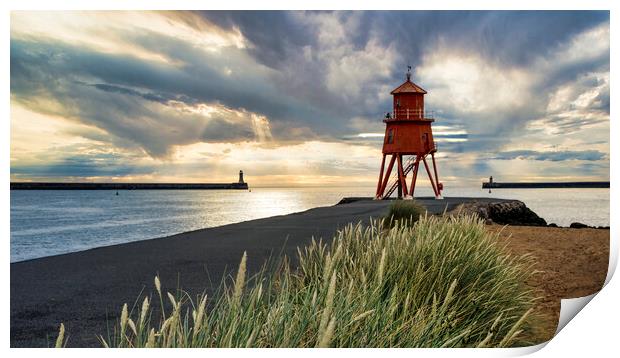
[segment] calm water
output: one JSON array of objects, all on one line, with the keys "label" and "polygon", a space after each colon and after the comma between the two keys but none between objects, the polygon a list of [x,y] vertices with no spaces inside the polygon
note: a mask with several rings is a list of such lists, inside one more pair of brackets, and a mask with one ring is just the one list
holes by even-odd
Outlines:
[{"label": "calm water", "polygon": [[[11,262],[83,250],[96,247],[160,237],[197,229],[306,210],[314,207],[334,205],[345,196],[368,196],[375,191],[373,187],[351,188],[254,188],[250,191],[152,190],[120,191],[117,197],[114,191],[11,191],[10,197],[11,227]],[[478,188],[447,188],[444,196],[470,196],[512,198],[522,200],[533,210],[548,221],[565,227],[576,221],[592,225],[609,225],[609,189],[540,189],[496,190],[491,194]],[[431,195],[430,188],[420,187],[416,195]]]}]

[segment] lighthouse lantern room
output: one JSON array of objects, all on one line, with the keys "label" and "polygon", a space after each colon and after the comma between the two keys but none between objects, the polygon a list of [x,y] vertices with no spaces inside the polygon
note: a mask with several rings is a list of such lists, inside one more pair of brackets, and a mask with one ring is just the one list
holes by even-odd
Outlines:
[{"label": "lighthouse lantern room", "polygon": [[[435,156],[437,149],[433,137],[431,125],[434,121],[434,113],[424,111],[424,96],[427,92],[411,81],[411,68],[409,65],[405,82],[391,92],[393,96],[393,111],[386,114],[383,121],[386,125],[382,154],[382,161],[375,199],[388,199],[396,190],[399,198],[412,199],[414,193],[419,167],[423,165],[430,181],[436,199],[442,199],[443,184],[439,182]],[[432,172],[427,161],[429,154],[432,164]],[[407,177],[411,173],[410,187],[407,186]],[[396,166],[392,180],[390,177],[395,165]],[[386,170],[385,165],[389,156],[389,162]]]}]

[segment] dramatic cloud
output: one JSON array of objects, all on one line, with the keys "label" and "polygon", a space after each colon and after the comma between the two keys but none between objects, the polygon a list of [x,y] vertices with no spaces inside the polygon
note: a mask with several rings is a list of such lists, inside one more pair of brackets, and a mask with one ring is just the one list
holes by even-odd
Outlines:
[{"label": "dramatic cloud", "polygon": [[605,154],[598,151],[591,150],[589,151],[572,151],[550,152],[542,152],[527,150],[522,150],[518,151],[508,151],[499,153],[491,159],[507,160],[520,159],[529,159],[543,161],[554,161],[577,160],[590,161],[596,161],[604,158]]},{"label": "dramatic cloud", "polygon": [[[395,11],[361,12],[208,11],[204,12],[13,12],[11,16],[11,166],[13,179],[25,180],[34,178],[147,179],[203,180],[205,176],[223,176],[241,166],[260,183],[322,181],[327,174],[346,182],[353,177],[371,184],[378,169],[383,128],[382,115],[391,109],[390,90],[402,83],[407,63],[414,66],[413,80],[428,91],[426,106],[436,114],[435,137],[442,157],[451,164],[439,167],[447,181],[462,176],[475,181],[503,168],[506,163],[519,162],[520,173],[538,173],[540,162],[548,162],[548,177],[565,177],[562,162],[571,161],[570,172],[605,179],[609,178],[609,12],[587,11]],[[319,151],[323,147],[338,151],[330,155],[309,159],[303,150]],[[294,155],[304,157],[304,167]]]}]

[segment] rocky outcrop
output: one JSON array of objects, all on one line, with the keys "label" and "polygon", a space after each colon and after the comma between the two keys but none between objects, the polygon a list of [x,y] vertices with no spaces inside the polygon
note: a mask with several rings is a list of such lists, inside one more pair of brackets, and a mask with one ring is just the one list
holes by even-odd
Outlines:
[{"label": "rocky outcrop", "polygon": [[512,201],[494,202],[475,202],[465,203],[460,205],[450,212],[451,215],[468,214],[474,213],[484,220],[488,224],[493,223],[526,226],[547,226],[546,221],[531,210],[522,202],[517,200]]},{"label": "rocky outcrop", "polygon": [[598,229],[610,229],[610,227],[608,226],[590,226],[582,223],[576,222],[572,222],[569,227],[572,228],[583,229],[581,228]]},{"label": "rocky outcrop", "polygon": [[589,226],[585,224],[577,222],[572,222],[569,227],[572,228],[588,228]]}]

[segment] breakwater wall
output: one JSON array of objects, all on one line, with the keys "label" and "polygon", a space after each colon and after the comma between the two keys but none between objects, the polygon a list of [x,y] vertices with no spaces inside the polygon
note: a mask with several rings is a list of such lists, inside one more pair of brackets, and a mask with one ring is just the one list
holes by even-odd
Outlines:
[{"label": "breakwater wall", "polygon": [[244,190],[248,189],[248,183],[155,183],[55,183],[33,182],[10,182],[10,190],[180,190]]},{"label": "breakwater wall", "polygon": [[482,189],[525,188],[610,188],[610,182],[503,182],[482,182]]}]

